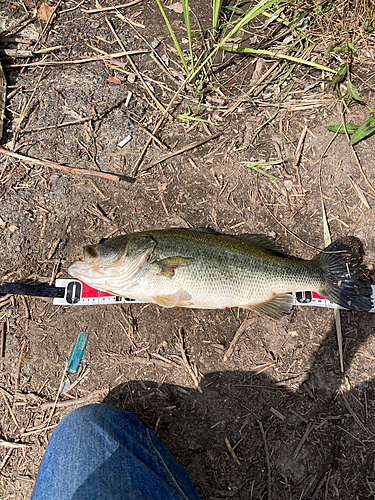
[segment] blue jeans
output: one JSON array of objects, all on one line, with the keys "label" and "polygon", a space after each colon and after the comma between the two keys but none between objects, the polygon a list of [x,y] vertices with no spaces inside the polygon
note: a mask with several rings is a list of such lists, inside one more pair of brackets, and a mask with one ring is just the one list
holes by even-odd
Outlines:
[{"label": "blue jeans", "polygon": [[39,469],[31,500],[200,500],[185,469],[177,463],[171,454],[157,438],[154,432],[146,428],[133,414],[106,404],[93,404],[76,409],[64,418],[52,433]]}]

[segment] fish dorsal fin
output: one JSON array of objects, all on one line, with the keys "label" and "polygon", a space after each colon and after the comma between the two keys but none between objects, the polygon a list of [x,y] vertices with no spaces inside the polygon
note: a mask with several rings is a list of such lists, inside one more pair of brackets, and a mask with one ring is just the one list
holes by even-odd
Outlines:
[{"label": "fish dorsal fin", "polygon": [[182,228],[176,228],[180,230],[181,230],[197,232],[211,234],[218,235],[222,235],[222,233],[220,233],[213,229],[209,227],[186,228],[184,227]]},{"label": "fish dorsal fin", "polygon": [[249,309],[273,319],[281,319],[285,315],[290,313],[293,305],[293,296],[290,294],[279,294],[266,301],[253,305],[247,306]]},{"label": "fish dorsal fin", "polygon": [[173,278],[175,271],[178,267],[183,267],[191,265],[195,262],[194,258],[179,256],[174,256],[155,261],[155,264],[160,268],[159,275],[165,276],[169,278]]},{"label": "fish dorsal fin", "polygon": [[176,306],[179,301],[184,303],[180,305],[186,306],[185,307],[189,305],[188,302],[191,298],[190,294],[183,290],[179,290],[179,291],[173,294],[165,295],[160,295],[152,297],[152,298],[159,306],[169,308]]},{"label": "fish dorsal fin", "polygon": [[235,237],[257,246],[265,250],[269,253],[282,257],[288,257],[288,256],[281,247],[276,244],[273,238],[260,234],[255,234],[245,233]]}]

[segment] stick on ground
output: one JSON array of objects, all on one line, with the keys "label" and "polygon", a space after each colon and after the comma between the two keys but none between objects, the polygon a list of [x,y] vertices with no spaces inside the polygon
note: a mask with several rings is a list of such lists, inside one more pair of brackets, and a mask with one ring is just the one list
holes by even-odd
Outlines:
[{"label": "stick on ground", "polygon": [[230,343],[229,347],[224,356],[223,360],[226,362],[232,354],[237,343],[241,335],[253,324],[258,320],[259,316],[257,316],[254,318],[246,320],[241,324]]},{"label": "stick on ground", "polygon": [[118,182],[121,177],[113,174],[109,174],[104,172],[100,172],[91,170],[87,170],[79,168],[66,166],[58,163],[47,160],[42,160],[22,155],[0,148],[0,153],[18,159],[27,163],[48,167],[54,169],[66,171],[82,175],[86,175],[99,177]]},{"label": "stick on ground", "polygon": [[212,140],[222,135],[221,131],[220,133],[215,134],[205,138],[205,139],[195,142],[184,147],[176,151],[169,154],[163,155],[163,156],[142,168],[139,170],[142,172],[150,169],[156,165],[175,156],[182,154],[187,151],[200,146],[211,140]]},{"label": "stick on ground", "polygon": [[178,344],[182,357],[184,365],[186,370],[190,375],[194,382],[195,386],[196,386],[198,391],[201,393],[203,392],[199,384],[199,381],[197,376],[194,372],[187,358],[185,350],[183,337],[182,334],[182,329],[180,329],[179,333],[180,341]]},{"label": "stick on ground", "polygon": [[90,10],[82,9],[83,12],[90,14],[103,12],[108,11],[116,10],[121,8],[125,8],[139,3],[143,0],[134,0],[126,4],[122,4],[108,7],[106,7],[95,9]]}]

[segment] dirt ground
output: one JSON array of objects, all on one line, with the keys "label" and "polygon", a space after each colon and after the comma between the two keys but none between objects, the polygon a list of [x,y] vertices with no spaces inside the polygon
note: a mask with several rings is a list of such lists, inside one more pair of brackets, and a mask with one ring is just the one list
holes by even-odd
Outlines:
[{"label": "dirt ground", "polygon": [[[292,255],[310,260],[324,246],[319,174],[321,168],[322,190],[332,239],[354,233],[364,245],[364,269],[371,276],[375,259],[374,212],[375,196],[363,178],[345,136],[328,132],[324,126],[342,123],[340,103],[330,87],[321,83],[321,72],[299,65],[276,91],[275,81],[267,82],[254,97],[245,99],[217,124],[167,119],[157,136],[173,152],[220,131],[221,136],[150,168],[151,163],[168,152],[155,143],[151,144],[136,176],[133,169],[149,137],[139,125],[152,131],[161,113],[124,57],[119,67],[110,59],[73,64],[40,65],[41,60],[58,63],[122,51],[105,19],[110,20],[126,50],[145,50],[132,59],[161,104],[166,107],[182,82],[172,43],[155,2],[145,0],[122,11],[122,19],[112,12],[89,14],[90,2],[63,1],[46,41],[38,47],[63,47],[31,59],[13,59],[13,65],[38,62],[39,66],[9,67],[12,60],[3,60],[9,95],[1,145],[29,157],[123,176],[119,182],[32,165],[0,155],[0,281],[48,284],[67,276],[68,265],[81,256],[82,246],[121,233],[168,227],[208,227],[225,234],[263,233],[273,237]],[[201,499],[375,499],[375,316],[370,313],[341,312],[345,374],[341,373],[333,310],[313,307],[295,307],[289,317],[277,322],[262,317],[248,324],[227,362],[223,358],[239,326],[256,315],[246,310],[217,310],[163,309],[153,305],[55,306],[50,299],[0,295],[0,323],[6,323],[5,355],[0,359],[1,424],[0,499],[29,499],[45,447],[56,423],[80,404],[103,401],[133,412],[157,433],[160,439],[188,471]],[[186,112],[189,106],[207,121],[223,114],[247,92],[256,71],[263,75],[275,61],[229,56],[200,95],[183,91],[171,111],[172,116]],[[89,339],[79,374],[69,374],[70,390],[56,398],[77,333],[86,325]],[[373,55],[353,63],[353,79],[366,101],[375,104],[375,67]],[[354,147],[370,183],[375,185],[374,136]],[[0,1],[0,21],[10,25],[25,13],[20,5]],[[267,171],[282,180],[274,181],[243,165],[243,161],[268,161],[284,160]],[[362,124],[370,115],[366,108],[352,102],[344,111],[347,123]],[[209,26],[209,2],[195,2],[190,6],[201,26]],[[35,43],[43,28],[36,17],[18,35]],[[185,37],[182,14],[167,10],[179,38]],[[325,44],[317,43],[313,49],[318,61],[338,70],[335,59],[320,59]],[[157,65],[144,38],[168,64],[172,77]],[[307,129],[300,161],[295,167],[295,150],[306,125]],[[199,392],[183,358],[182,350],[199,379]],[[93,117],[88,121],[61,127],[55,125]],[[130,134],[131,140],[121,149],[117,144]],[[293,236],[285,227],[307,243],[309,247]]]}]

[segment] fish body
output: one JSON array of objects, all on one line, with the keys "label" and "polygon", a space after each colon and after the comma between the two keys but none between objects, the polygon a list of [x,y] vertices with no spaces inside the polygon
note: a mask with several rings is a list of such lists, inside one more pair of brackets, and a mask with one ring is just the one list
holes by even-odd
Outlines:
[{"label": "fish body", "polygon": [[371,286],[357,266],[356,238],[348,238],[344,241],[337,241],[310,261],[291,259],[266,236],[247,234],[238,237],[221,235],[199,230],[167,229],[141,232],[119,236],[99,244],[85,247],[83,261],[78,261],[70,266],[69,273],[93,287],[122,296],[167,307],[175,306],[208,309],[238,307],[248,308],[272,318],[280,318],[291,311],[293,300],[289,292],[315,291],[346,308],[357,310],[371,310]]}]

